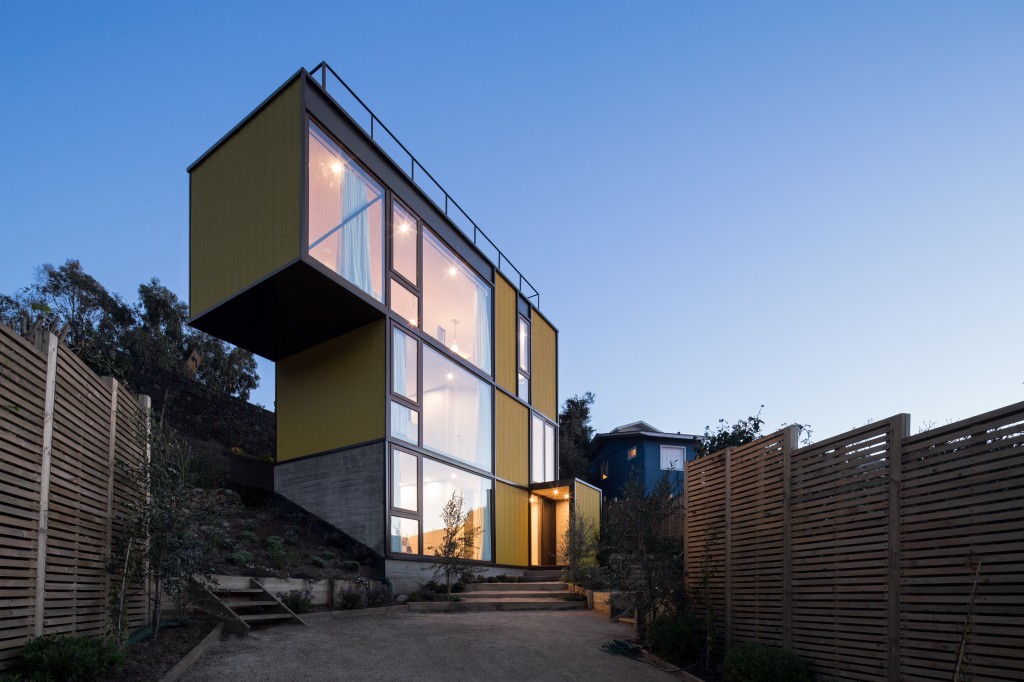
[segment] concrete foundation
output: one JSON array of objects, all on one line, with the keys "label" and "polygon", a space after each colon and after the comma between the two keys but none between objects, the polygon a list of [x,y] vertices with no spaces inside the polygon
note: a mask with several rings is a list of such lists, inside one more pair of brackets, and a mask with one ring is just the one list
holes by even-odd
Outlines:
[{"label": "concrete foundation", "polygon": [[274,469],[274,486],[275,492],[334,526],[380,554],[385,552],[385,507],[386,503],[385,472],[385,443],[378,442],[323,455],[279,463]]},{"label": "concrete foundation", "polygon": [[[385,563],[386,574],[392,583],[394,594],[408,594],[419,589],[420,585],[429,581],[433,578],[433,566],[430,562],[408,561],[387,559]],[[501,575],[516,576],[522,576],[525,569],[500,567],[487,567],[481,569],[478,574],[484,577]]]}]

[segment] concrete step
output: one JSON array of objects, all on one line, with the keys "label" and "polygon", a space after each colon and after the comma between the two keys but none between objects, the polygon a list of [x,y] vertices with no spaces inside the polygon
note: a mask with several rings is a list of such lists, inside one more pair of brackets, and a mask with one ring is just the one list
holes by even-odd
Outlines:
[{"label": "concrete step", "polygon": [[529,592],[542,591],[561,592],[565,591],[565,583],[557,582],[504,583],[484,583],[468,583],[463,594],[484,591],[488,592],[495,591],[510,592],[525,591]]},{"label": "concrete step", "polygon": [[565,592],[549,591],[469,591],[458,594],[464,600],[469,600],[492,599],[496,600],[509,599],[519,600],[524,599],[538,599],[542,600],[561,599]]},{"label": "concrete step", "polygon": [[562,570],[529,570],[524,573],[523,578],[524,582],[545,582],[560,581],[562,574]]},{"label": "concrete step", "polygon": [[228,600],[222,599],[221,601],[227,606],[235,610],[242,608],[256,607],[277,606],[278,602],[270,600]]},{"label": "concrete step", "polygon": [[294,615],[290,613],[271,613],[267,614],[239,614],[240,619],[246,622],[254,622],[280,620],[289,620],[294,618]]},{"label": "concrete step", "polygon": [[450,603],[444,602],[410,602],[408,606],[410,611],[420,611],[424,612],[439,611],[478,611],[501,610],[563,610],[586,609],[586,601],[568,601],[560,599],[542,600],[531,600],[501,599],[499,600],[463,601]]},{"label": "concrete step", "polygon": [[256,594],[263,594],[264,590],[257,588],[228,588],[222,587],[214,590],[213,593],[217,595]]}]

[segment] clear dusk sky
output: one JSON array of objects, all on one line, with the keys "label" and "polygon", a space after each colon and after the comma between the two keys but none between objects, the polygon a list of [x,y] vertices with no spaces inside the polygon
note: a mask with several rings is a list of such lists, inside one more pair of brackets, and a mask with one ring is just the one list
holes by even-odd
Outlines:
[{"label": "clear dusk sky", "polygon": [[[188,290],[188,165],[299,68],[329,61],[542,292],[542,310],[560,329],[560,399],[589,390],[597,394],[593,423],[601,432],[641,418],[666,431],[698,432],[721,416],[733,421],[764,405],[768,427],[794,421],[810,423],[818,440],[872,420],[910,411],[913,426],[968,416],[1024,399],[1024,3],[1015,1],[924,2],[382,2],[106,3],[5,2],[0,9],[0,292],[27,284],[38,264],[76,258],[108,288],[133,301],[137,284],[155,276],[185,298]],[[254,402],[273,405],[273,365],[262,361]]]}]

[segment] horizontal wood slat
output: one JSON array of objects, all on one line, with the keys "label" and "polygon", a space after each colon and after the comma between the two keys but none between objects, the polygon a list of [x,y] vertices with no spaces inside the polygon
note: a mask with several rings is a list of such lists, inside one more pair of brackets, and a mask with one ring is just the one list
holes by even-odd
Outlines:
[{"label": "horizontal wood slat", "polygon": [[[21,648],[36,629],[37,584],[44,587],[42,633],[103,634],[107,629],[108,576],[106,569],[112,535],[107,529],[120,530],[115,518],[132,492],[124,486],[123,475],[111,477],[110,457],[112,405],[115,413],[114,462],[138,463],[147,455],[137,436],[139,421],[145,417],[136,398],[122,388],[112,395],[112,385],[99,378],[65,346],[58,347],[55,366],[53,418],[51,427],[44,565],[38,564],[41,530],[44,428],[44,399],[48,382],[46,354],[0,324],[0,672],[16,664]],[[129,602],[129,628],[140,628],[146,621],[145,595],[139,592]]]},{"label": "horizontal wood slat", "polygon": [[[684,542],[687,586],[699,614],[709,602],[714,611],[715,627],[729,643],[751,640],[788,646],[811,661],[815,675],[840,680],[951,679],[966,625],[965,670],[972,679],[1004,681],[1024,679],[1024,526],[1024,402],[912,436],[906,435],[907,414],[872,423],[813,445],[788,450],[781,432],[686,463]],[[965,622],[977,572],[978,579],[970,622]]]}]

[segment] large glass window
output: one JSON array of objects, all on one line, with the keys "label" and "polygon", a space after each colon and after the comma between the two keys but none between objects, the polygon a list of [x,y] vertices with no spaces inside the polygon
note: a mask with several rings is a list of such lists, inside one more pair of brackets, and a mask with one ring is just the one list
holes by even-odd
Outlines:
[{"label": "large glass window", "polygon": [[423,545],[425,554],[433,554],[432,548],[438,547],[443,537],[444,527],[442,512],[444,506],[456,492],[461,492],[463,497],[463,512],[469,512],[470,522],[481,530],[472,558],[487,561],[492,560],[491,515],[491,481],[481,477],[424,457],[423,462]]},{"label": "large glass window", "polygon": [[384,239],[384,189],[373,180],[320,129],[311,123],[309,127],[308,198],[308,251],[310,255],[357,287],[378,300],[383,301]]},{"label": "large glass window", "polygon": [[418,300],[417,296],[393,278],[390,285],[391,293],[391,308],[407,322],[410,326],[415,327],[418,325]]},{"label": "large glass window", "polygon": [[413,444],[418,444],[419,438],[419,414],[415,411],[400,403],[393,401],[391,403],[391,436]]},{"label": "large glass window", "polygon": [[686,448],[682,446],[676,446],[660,445],[660,470],[668,470],[683,471],[683,464],[686,459]]},{"label": "large glass window", "polygon": [[395,326],[393,333],[392,392],[416,403],[417,400],[418,366],[416,341]]},{"label": "large glass window", "polygon": [[390,538],[391,552],[405,554],[420,554],[419,537],[419,520],[395,516],[390,516],[391,523]]},{"label": "large glass window", "polygon": [[423,248],[423,331],[432,336],[440,343],[486,372],[491,373],[491,288],[428,231],[424,231]]},{"label": "large glass window", "polygon": [[418,230],[416,219],[394,202],[392,232],[392,268],[414,285],[418,285],[418,260],[417,256]]},{"label": "large glass window", "polygon": [[547,482],[555,480],[555,469],[554,465],[555,451],[555,433],[554,426],[533,413],[531,425],[531,482]]},{"label": "large glass window", "polygon": [[423,356],[422,408],[423,412],[423,446],[488,471],[492,471],[492,424],[491,417],[492,389],[488,384],[434,350],[424,347]]},{"label": "large glass window", "polygon": [[414,455],[395,449],[392,456],[392,506],[395,508],[408,510],[413,512],[418,511],[418,486],[417,459]]},{"label": "large glass window", "polygon": [[519,316],[518,321],[518,377],[517,396],[522,400],[529,402],[530,398],[530,356],[531,352],[530,329],[530,323],[525,317]]}]

